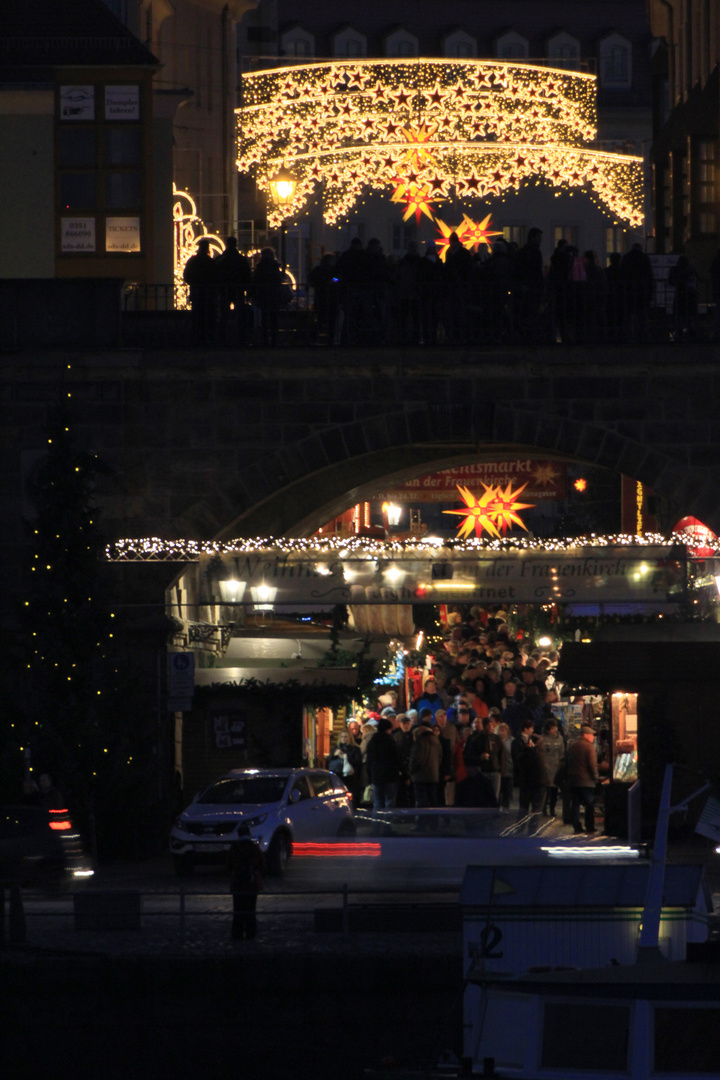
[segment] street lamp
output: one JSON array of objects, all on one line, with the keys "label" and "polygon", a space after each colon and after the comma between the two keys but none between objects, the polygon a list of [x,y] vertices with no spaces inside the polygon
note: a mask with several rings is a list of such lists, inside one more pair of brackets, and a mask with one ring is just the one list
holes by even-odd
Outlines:
[{"label": "street lamp", "polygon": [[[282,209],[290,204],[293,198],[296,185],[295,179],[289,170],[283,167],[269,182],[274,204]],[[284,216],[281,223],[281,264],[284,272],[286,266],[286,227]]]}]

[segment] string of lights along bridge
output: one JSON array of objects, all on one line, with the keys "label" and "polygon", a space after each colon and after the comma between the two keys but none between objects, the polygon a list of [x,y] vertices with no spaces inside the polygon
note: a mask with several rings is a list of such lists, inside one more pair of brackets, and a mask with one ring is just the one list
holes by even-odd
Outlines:
[{"label": "string of lights along bridge", "polygon": [[343,61],[273,69],[242,76],[243,106],[237,110],[239,171],[253,173],[259,188],[269,194],[271,180],[282,169],[291,170],[295,183],[293,195],[284,205],[270,202],[268,220],[272,228],[298,215],[312,200],[320,206],[326,223],[335,224],[371,191],[390,192],[392,200],[404,206],[404,215],[435,219],[442,203],[454,197],[473,200],[501,196],[531,183],[584,193],[617,223],[637,228],[642,222],[642,157],[598,151],[591,145],[596,136],[596,79],[591,75],[525,64],[470,60],[419,60],[411,61]]}]

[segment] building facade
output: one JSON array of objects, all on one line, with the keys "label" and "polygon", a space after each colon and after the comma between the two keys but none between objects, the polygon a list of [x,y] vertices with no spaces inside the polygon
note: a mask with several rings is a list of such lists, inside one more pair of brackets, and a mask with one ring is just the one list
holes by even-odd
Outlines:
[{"label": "building facade", "polygon": [[0,254],[1,278],[127,278],[138,281],[152,281],[156,272],[156,163],[152,81],[158,65],[152,54],[95,0],[66,3],[41,0],[30,10],[15,7],[3,13],[0,61],[0,135],[6,167],[0,170],[0,229],[4,240]]},{"label": "building facade", "polygon": [[707,280],[710,265],[720,242],[720,218],[718,178],[720,154],[720,8],[710,0],[648,0],[652,31],[664,44],[656,59],[655,86],[655,131],[653,145],[653,204],[657,251],[664,253],[686,253],[702,278]]},{"label": "building facade", "polygon": [[236,31],[243,14],[254,7],[254,0],[103,0],[106,4],[158,58],[161,66],[155,80],[156,106],[172,117],[172,142],[169,148],[173,182],[177,188],[190,194],[208,231],[223,237],[237,230],[237,180],[234,149],[234,111],[237,101]]}]

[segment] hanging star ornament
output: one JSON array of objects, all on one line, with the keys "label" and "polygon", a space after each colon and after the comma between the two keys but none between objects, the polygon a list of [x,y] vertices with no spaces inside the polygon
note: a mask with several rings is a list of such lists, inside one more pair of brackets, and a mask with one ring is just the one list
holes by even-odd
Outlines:
[{"label": "hanging star ornament", "polygon": [[440,235],[436,242],[440,259],[444,262],[450,242],[450,237],[455,231],[461,244],[470,251],[477,250],[481,243],[490,248],[490,238],[503,235],[501,230],[491,230],[491,214],[487,214],[480,222],[476,222],[464,213],[462,223],[456,227],[449,226],[438,218],[435,218],[435,222],[438,227]]},{"label": "hanging star ornament", "polygon": [[487,214],[485,218],[480,222],[475,222],[464,213],[464,222],[465,228],[463,233],[462,242],[466,248],[477,250],[480,245],[483,244],[490,248],[490,237],[502,236],[502,231],[494,230],[490,230],[490,224],[491,214]]},{"label": "hanging star ornament", "polygon": [[426,215],[431,221],[435,220],[432,211],[432,204],[440,200],[431,198],[432,190],[430,184],[420,185],[414,182],[407,182],[403,181],[398,184],[391,198],[391,202],[405,202],[403,221],[407,221],[414,212],[416,223],[419,224],[422,214]]},{"label": "hanging star ornament", "polygon": [[458,490],[467,508],[462,510],[447,510],[442,512],[465,517],[458,527],[458,539],[466,539],[474,532],[479,538],[484,530],[497,538],[506,535],[508,528],[515,524],[527,531],[525,524],[519,516],[518,511],[533,507],[535,504],[522,504],[516,500],[527,485],[524,484],[513,492],[511,480],[503,492],[500,486],[485,485],[481,480],[485,491],[479,499],[467,488],[457,484]]}]

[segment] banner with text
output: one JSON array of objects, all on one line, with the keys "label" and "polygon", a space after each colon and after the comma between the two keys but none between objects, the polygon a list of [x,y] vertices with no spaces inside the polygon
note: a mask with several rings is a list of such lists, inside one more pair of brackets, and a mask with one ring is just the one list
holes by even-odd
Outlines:
[{"label": "banner with text", "polygon": [[483,461],[455,467],[419,477],[396,485],[374,497],[378,500],[403,504],[430,502],[452,502],[458,499],[458,484],[468,488],[475,494],[484,492],[483,484],[506,487],[511,482],[514,490],[526,483],[522,499],[551,500],[566,498],[566,466],[564,462],[518,458],[498,461]]},{"label": "banner with text", "polygon": [[[684,569],[667,548],[650,546],[643,549],[586,547],[555,553],[533,550],[472,555],[441,548],[435,553],[389,553],[387,558],[329,557],[314,560],[304,555],[275,555],[270,552],[235,556],[202,556],[197,567],[198,604],[227,604],[229,594],[239,597],[234,603],[263,605],[462,603],[514,604],[540,602],[606,603],[675,601],[683,583]],[[229,592],[228,583],[243,588]]]}]

